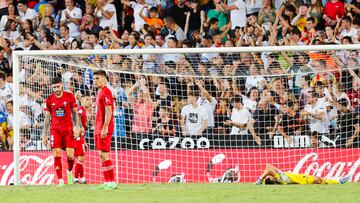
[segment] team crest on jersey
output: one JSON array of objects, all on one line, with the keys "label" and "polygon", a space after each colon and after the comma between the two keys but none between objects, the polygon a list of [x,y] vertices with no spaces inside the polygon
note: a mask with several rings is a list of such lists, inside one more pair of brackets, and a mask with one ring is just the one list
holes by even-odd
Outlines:
[{"label": "team crest on jersey", "polygon": [[52,103],[52,106],[55,106],[55,103]]},{"label": "team crest on jersey", "polygon": [[106,97],[105,96],[105,101],[108,102],[110,102],[110,100]]},{"label": "team crest on jersey", "polygon": [[64,102],[64,106],[66,107],[67,103],[68,102]]}]

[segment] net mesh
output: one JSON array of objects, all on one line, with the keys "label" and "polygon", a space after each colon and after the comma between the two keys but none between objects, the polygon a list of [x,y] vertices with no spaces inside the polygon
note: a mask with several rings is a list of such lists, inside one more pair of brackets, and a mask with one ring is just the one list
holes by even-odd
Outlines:
[{"label": "net mesh", "polygon": [[357,50],[335,51],[285,52],[162,54],[58,56],[20,56],[20,94],[18,98],[20,105],[20,160],[21,182],[27,184],[47,184],[56,182],[51,151],[42,144],[41,135],[44,119],[43,109],[45,100],[52,92],[50,81],[55,77],[62,77],[64,90],[74,94],[80,106],[83,97],[89,96],[93,103],[86,107],[88,127],[85,136],[87,147],[85,166],[85,177],[90,184],[102,182],[101,162],[95,150],[94,139],[94,120],[96,89],[93,83],[93,72],[98,69],[105,69],[108,75],[108,86],[112,91],[115,101],[114,117],[115,121],[115,129],[110,154],[115,166],[116,181],[124,183],[162,182],[253,182],[261,173],[266,163],[273,164],[285,171],[291,171],[335,178],[353,172],[352,180],[357,182],[360,177],[355,163],[358,158],[359,138],[359,93],[360,87],[359,68],[360,56]]}]

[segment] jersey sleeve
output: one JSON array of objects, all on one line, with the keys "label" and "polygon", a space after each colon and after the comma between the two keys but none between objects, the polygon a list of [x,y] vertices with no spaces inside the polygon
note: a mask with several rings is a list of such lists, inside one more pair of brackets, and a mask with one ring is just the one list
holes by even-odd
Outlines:
[{"label": "jersey sleeve", "polygon": [[77,108],[78,106],[74,95],[72,94],[70,94],[70,102],[71,108]]},{"label": "jersey sleeve", "polygon": [[104,106],[109,106],[110,104],[110,107],[113,103],[113,98],[112,94],[110,90],[107,91],[106,90],[102,96],[104,97],[102,98]]}]

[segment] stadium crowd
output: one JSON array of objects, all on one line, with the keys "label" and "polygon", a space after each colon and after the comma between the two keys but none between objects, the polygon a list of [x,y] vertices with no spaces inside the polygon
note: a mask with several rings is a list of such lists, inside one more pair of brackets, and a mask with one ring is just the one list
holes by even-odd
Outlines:
[{"label": "stadium crowd", "polygon": [[[359,75],[360,56],[358,50],[351,51],[306,52],[195,54],[156,54],[100,56],[76,59],[90,68],[81,70],[74,65],[58,63],[53,68],[25,62],[20,73],[21,134],[21,148],[26,149],[38,149],[33,140],[38,140],[43,118],[42,109],[45,98],[50,94],[50,82],[52,77],[61,76],[66,90],[74,93],[79,101],[86,96],[94,97],[91,67],[98,65],[123,72],[109,72],[109,84],[116,98],[116,136],[121,137],[127,147],[137,148],[139,140],[157,137],[208,137],[212,146],[227,147],[272,147],[274,134],[282,135],[289,144],[293,142],[292,136],[307,135],[311,138],[311,146],[359,147],[359,103],[360,80]],[[0,2],[0,114],[2,150],[12,150],[12,132],[12,51],[17,50],[138,49],[185,48],[195,47],[212,48],[223,47],[346,44],[358,44],[360,37],[360,1],[318,0],[149,0],[40,0],[16,1],[6,0]],[[93,116],[93,107],[88,107],[88,114]],[[89,119],[90,127],[93,120]]]}]

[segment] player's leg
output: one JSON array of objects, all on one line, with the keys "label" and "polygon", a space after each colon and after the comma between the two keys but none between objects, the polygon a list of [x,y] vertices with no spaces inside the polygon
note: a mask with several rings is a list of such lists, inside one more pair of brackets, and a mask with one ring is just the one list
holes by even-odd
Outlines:
[{"label": "player's leg", "polygon": [[64,182],[62,173],[62,169],[61,152],[61,148],[53,148],[54,164],[55,171],[59,181],[59,186],[64,186]]},{"label": "player's leg", "polygon": [[74,182],[78,182],[84,184],[86,184],[86,180],[84,176],[84,167],[85,159],[85,155],[81,155],[83,156],[77,156],[75,170],[75,177]]},{"label": "player's leg", "polygon": [[61,155],[62,151],[61,150],[63,147],[63,142],[62,144],[63,139],[60,136],[58,131],[56,130],[50,129],[50,145],[53,150],[54,161],[54,165],[55,171],[59,181],[59,186],[64,186],[64,183],[62,171],[62,164]]},{"label": "player's leg", "polygon": [[72,171],[74,164],[74,148],[66,148],[67,162],[68,167],[67,172],[68,180],[68,184],[73,184],[74,180],[73,176]]},{"label": "player's leg", "polygon": [[68,132],[64,132],[65,140],[66,143],[65,143],[67,159],[68,168],[67,171],[68,180],[68,184],[72,185],[74,181],[74,179],[72,171],[74,164],[75,159],[74,158],[74,154],[76,146],[76,141],[74,137],[73,131],[66,131]]},{"label": "player's leg", "polygon": [[112,135],[110,134],[105,138],[101,138],[99,134],[95,136],[98,151],[100,157],[102,161],[102,168],[104,179],[105,184],[102,185],[97,188],[109,189],[113,189],[117,188],[117,185],[114,180],[114,174],[112,162],[109,155]]},{"label": "player's leg", "polygon": [[348,176],[345,176],[339,179],[330,179],[322,178],[322,180],[321,184],[343,184],[350,181],[351,180],[351,176],[350,175],[346,175]]},{"label": "player's leg", "polygon": [[14,150],[13,149],[13,136],[9,135],[8,135],[7,139],[8,145],[9,146],[8,149],[10,151]]}]

